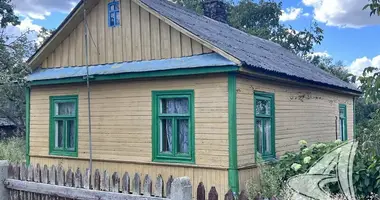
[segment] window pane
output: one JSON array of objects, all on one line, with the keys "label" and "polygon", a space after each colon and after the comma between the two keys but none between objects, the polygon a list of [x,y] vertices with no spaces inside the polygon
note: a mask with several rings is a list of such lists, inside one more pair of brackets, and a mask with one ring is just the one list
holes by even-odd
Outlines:
[{"label": "window pane", "polygon": [[161,113],[170,114],[188,114],[189,112],[189,102],[187,98],[175,98],[171,99],[161,99]]},{"label": "window pane", "polygon": [[75,148],[75,124],[74,120],[68,120],[67,123],[67,148],[70,150],[74,150]]},{"label": "window pane", "polygon": [[61,120],[57,121],[55,121],[55,148],[63,148],[63,142],[64,126],[64,122]]},{"label": "window pane", "polygon": [[182,120],[178,120],[177,128],[178,140],[178,150],[176,150],[180,153],[184,153],[188,154],[189,152],[189,121],[186,119],[180,119]]},{"label": "window pane", "polygon": [[162,119],[160,125],[160,152],[163,153],[163,152],[170,153],[172,152],[173,136],[172,130],[173,132],[173,123],[171,119]]},{"label": "window pane", "polygon": [[262,154],[264,152],[262,151],[263,147],[262,141],[263,139],[263,130],[262,132],[263,125],[261,120],[256,120],[256,130],[258,134],[256,135],[258,136],[257,141],[258,142],[257,151]]},{"label": "window pane", "polygon": [[112,4],[110,6],[110,11],[114,11],[115,10],[115,6],[116,5]]},{"label": "window pane", "polygon": [[270,104],[271,104],[270,100],[266,100],[258,99],[256,101],[256,114],[270,115],[271,113],[271,109]]},{"label": "window pane", "polygon": [[114,10],[119,10],[119,5],[120,4],[116,3],[114,5]]},{"label": "window pane", "polygon": [[55,115],[65,115],[74,116],[75,114],[75,103],[73,102],[64,102],[62,103],[56,103],[55,106],[55,113],[56,111]]},{"label": "window pane", "polygon": [[116,12],[116,25],[120,25],[120,12],[118,12],[120,11]]},{"label": "window pane", "polygon": [[340,134],[341,138],[340,138],[342,141],[346,139],[345,136],[345,127],[346,129],[345,124],[345,120],[344,119],[340,119]]},{"label": "window pane", "polygon": [[115,24],[115,13],[113,12],[111,13],[110,14],[110,26],[114,26]]},{"label": "window pane", "polygon": [[340,108],[339,110],[339,114],[340,118],[345,118],[345,109],[344,108]]},{"label": "window pane", "polygon": [[271,141],[272,143],[271,130],[271,120],[265,120],[264,133],[266,145],[265,146],[265,154],[271,154],[272,152],[272,145]]}]

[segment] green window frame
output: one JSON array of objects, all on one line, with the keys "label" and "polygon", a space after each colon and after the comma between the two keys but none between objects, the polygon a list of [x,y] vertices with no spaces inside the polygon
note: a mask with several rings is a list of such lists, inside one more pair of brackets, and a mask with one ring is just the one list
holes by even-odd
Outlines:
[{"label": "green window frame", "polygon": [[[69,96],[50,96],[50,121],[49,148],[49,155],[63,156],[78,157],[78,95],[71,95]],[[62,114],[60,109],[60,108],[62,108]],[[64,109],[66,105],[66,110]]]},{"label": "green window frame", "polygon": [[[275,140],[275,95],[272,93],[263,92],[255,91],[254,94],[254,121],[255,143],[255,155],[260,154],[264,160],[276,159]],[[264,109],[265,114],[258,110],[258,105],[262,106],[262,102],[266,102],[266,106],[269,106],[269,112],[267,108]],[[270,126],[269,129],[266,129],[268,122]]]},{"label": "green window frame", "polygon": [[[194,116],[194,90],[172,90],[170,91],[152,91],[152,158],[153,162],[185,163],[195,164],[195,153]],[[166,107],[164,112],[163,104],[171,100],[173,102],[181,100],[183,102],[188,102],[187,112],[181,113],[170,113]],[[185,131],[188,127],[187,147],[186,145],[187,153],[183,153],[179,148],[183,148],[179,143],[181,137],[178,129],[181,125],[181,120]],[[171,144],[167,142],[171,136]],[[168,133],[171,129],[172,134]],[[165,124],[165,128],[163,128],[163,124]],[[163,133],[165,130],[165,136]],[[187,122],[187,127],[186,126],[186,120]]]},{"label": "green window frame", "polygon": [[339,104],[339,131],[341,140],[344,141],[348,140],[347,127],[347,106],[344,104]]}]

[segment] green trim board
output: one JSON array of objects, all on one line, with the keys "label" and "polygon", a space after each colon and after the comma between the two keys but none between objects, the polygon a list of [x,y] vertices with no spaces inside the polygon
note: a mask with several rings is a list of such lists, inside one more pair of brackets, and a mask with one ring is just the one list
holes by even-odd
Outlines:
[{"label": "green trim board", "polygon": [[[194,96],[194,90],[170,90],[168,91],[152,91],[152,161],[155,162],[183,163],[195,164],[195,137]],[[187,99],[188,103],[188,113],[179,114],[173,113],[162,113],[161,110],[162,101],[166,99],[179,99]],[[172,125],[172,152],[161,152],[160,136],[161,124],[161,120],[166,120],[171,121]],[[188,120],[189,132],[189,136],[188,153],[183,153],[179,152],[178,147],[178,135],[176,134],[178,129],[179,120]]]},{"label": "green trim board", "polygon": [[339,104],[339,130],[340,136],[342,141],[344,141],[348,140],[347,127],[347,106],[344,104]]},{"label": "green trim board", "polygon": [[[164,77],[173,76],[190,75],[194,75],[214,73],[237,72],[240,68],[237,66],[220,66],[218,67],[206,67],[194,68],[182,69],[164,70],[160,71],[142,72],[125,73],[121,74],[103,75],[95,75],[91,76],[91,81],[108,81],[117,80],[130,79],[141,78]],[[28,84],[33,85],[50,85],[59,84],[78,83],[82,83],[87,81],[84,77],[74,77],[70,78],[57,79],[33,81]]]},{"label": "green trim board", "polygon": [[26,87],[25,90],[25,102],[26,108],[25,112],[26,114],[25,119],[26,123],[25,126],[26,134],[25,138],[26,140],[26,162],[28,166],[30,163],[30,94],[31,92],[30,87]]},{"label": "green trim board", "polygon": [[229,73],[228,76],[228,114],[229,122],[228,127],[229,149],[229,158],[228,181],[229,187],[234,193],[238,194],[239,190],[239,179],[237,161],[237,124],[236,119],[237,118],[236,111],[237,113],[236,104],[236,97],[237,99],[236,90],[236,73]]},{"label": "green trim board", "polygon": [[[254,134],[255,142],[254,140],[255,146],[255,159],[257,159],[257,156],[259,152],[259,147],[260,147],[259,143],[261,139],[261,147],[262,147],[261,151],[261,155],[264,160],[271,160],[276,158],[275,137],[275,97],[274,93],[263,92],[259,91],[255,91],[254,94]],[[265,102],[265,101],[269,102],[270,110],[268,114],[265,110],[265,113],[257,113],[257,105],[259,101]],[[270,121],[270,132],[271,130],[270,137],[271,141],[270,142],[270,151],[268,152],[264,152],[267,148],[268,141],[267,140],[268,138],[264,135],[265,129],[265,123],[269,123],[267,122]],[[258,127],[257,124],[259,120],[261,124],[261,131],[263,136],[260,140]]]},{"label": "green trim board", "polygon": [[[50,109],[49,122],[50,120],[49,129],[49,154],[52,155],[61,156],[78,157],[78,95],[68,95],[66,96],[50,96]],[[75,113],[72,115],[62,115],[56,114],[56,104],[74,103],[74,107]],[[56,127],[56,122],[61,122],[63,127],[62,140],[62,147],[56,147],[55,141]],[[68,145],[68,140],[67,136],[69,121],[73,121],[74,125],[74,147],[71,149]]]}]

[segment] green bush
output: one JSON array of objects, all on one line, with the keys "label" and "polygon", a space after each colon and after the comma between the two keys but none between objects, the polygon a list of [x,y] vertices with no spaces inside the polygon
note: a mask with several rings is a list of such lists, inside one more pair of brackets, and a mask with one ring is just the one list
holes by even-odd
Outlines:
[{"label": "green bush", "polygon": [[11,138],[0,141],[0,160],[7,160],[11,162],[24,162],[25,160],[26,151],[24,150],[26,149],[25,140],[24,138],[14,137],[15,138]]}]

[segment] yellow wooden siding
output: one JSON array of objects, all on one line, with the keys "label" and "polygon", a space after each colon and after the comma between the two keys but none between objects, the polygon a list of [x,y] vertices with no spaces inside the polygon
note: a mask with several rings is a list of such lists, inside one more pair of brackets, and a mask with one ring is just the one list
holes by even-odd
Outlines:
[{"label": "yellow wooden siding", "polygon": [[[112,28],[108,27],[108,4],[109,0],[101,0],[91,11],[88,15],[88,24],[90,32],[88,44],[89,54],[89,64],[100,64],[124,61],[132,61],[171,58],[194,55],[213,52],[210,49],[191,39],[168,25],[139,6],[131,0],[124,0],[120,1],[120,8],[121,26]],[[42,67],[58,67],[70,65],[80,66],[85,64],[84,53],[84,26],[82,21],[77,27],[55,50],[55,52],[50,54],[42,64]]]},{"label": "yellow wooden siding", "polygon": [[256,181],[259,181],[259,169],[256,167],[255,166],[248,168],[244,169],[240,169],[238,170],[239,176],[239,188],[240,190],[244,190],[249,189],[245,186],[247,186],[247,182],[252,181],[256,182],[257,183]]},{"label": "yellow wooden siding", "polygon": [[276,135],[276,152],[278,156],[287,151],[293,151],[298,150],[298,141],[302,139],[311,143],[315,142],[332,141],[336,139],[336,128],[335,121],[338,116],[340,103],[347,105],[348,131],[348,137],[352,139],[353,133],[353,97],[349,95],[343,95],[312,88],[283,84],[273,84],[273,82],[265,81],[258,79],[250,79],[238,77],[237,82],[237,114],[238,166],[245,166],[254,163],[254,118],[253,91],[260,91],[275,93]]},{"label": "yellow wooden siding", "polygon": [[[195,160],[197,166],[218,167],[228,168],[228,98],[227,79],[226,75],[171,78],[148,80],[142,80],[93,83],[91,87],[92,94],[92,117],[93,151],[94,159],[105,159],[123,161],[133,161],[152,162],[151,125],[151,113],[152,90],[194,89],[195,97]],[[83,85],[69,85],[32,87],[31,93],[30,150],[31,155],[48,156],[49,138],[49,96],[79,94],[79,158],[88,158],[87,88]]]},{"label": "yellow wooden siding", "polygon": [[[121,177],[127,171],[132,179],[135,173],[139,173],[143,175],[148,174],[152,178],[155,184],[155,179],[160,173],[165,181],[165,184],[171,174],[174,178],[186,176],[190,178],[193,186],[193,196],[195,196],[197,187],[199,182],[203,182],[207,191],[210,191],[211,187],[214,186],[217,188],[218,193],[222,196],[228,191],[228,171],[225,169],[214,169],[179,166],[156,165],[146,164],[140,164],[117,162],[95,161],[93,163],[93,169],[99,169],[102,173],[102,171],[107,170],[110,175],[114,172],[118,172]],[[36,157],[31,157],[31,164],[39,163],[43,165],[45,164],[50,166],[55,165],[61,164],[66,170],[70,168],[75,170],[79,167],[82,172],[87,168],[89,164],[87,160],[70,159],[50,158]],[[153,188],[153,194],[154,192],[154,186]]]}]

